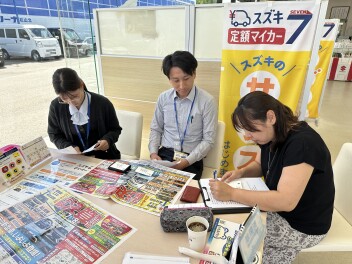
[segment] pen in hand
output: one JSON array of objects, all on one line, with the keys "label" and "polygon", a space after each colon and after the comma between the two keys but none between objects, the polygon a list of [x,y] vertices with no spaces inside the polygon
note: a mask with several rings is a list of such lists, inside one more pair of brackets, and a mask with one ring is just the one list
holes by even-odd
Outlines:
[{"label": "pen in hand", "polygon": [[217,170],[214,170],[213,172],[213,176],[214,180],[218,181],[216,180],[218,180],[217,175]]}]

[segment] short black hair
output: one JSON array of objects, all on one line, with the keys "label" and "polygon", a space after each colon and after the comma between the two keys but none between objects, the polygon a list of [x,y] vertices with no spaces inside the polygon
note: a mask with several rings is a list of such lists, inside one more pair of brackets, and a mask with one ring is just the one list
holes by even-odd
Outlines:
[{"label": "short black hair", "polygon": [[163,60],[162,65],[162,70],[165,75],[170,79],[170,71],[172,67],[177,67],[181,69],[181,70],[189,75],[193,75],[196,71],[196,69],[198,65],[198,63],[195,57],[190,52],[186,51],[176,51],[172,54],[170,54],[166,56]]}]

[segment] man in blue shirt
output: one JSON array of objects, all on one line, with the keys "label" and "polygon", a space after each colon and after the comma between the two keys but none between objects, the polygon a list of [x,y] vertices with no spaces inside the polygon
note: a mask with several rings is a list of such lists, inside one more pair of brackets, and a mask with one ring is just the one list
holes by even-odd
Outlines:
[{"label": "man in blue shirt", "polygon": [[203,162],[202,160],[213,146],[216,135],[216,130],[218,121],[216,104],[214,98],[207,92],[195,86],[194,82],[196,77],[196,69],[198,65],[197,61],[193,55],[186,51],[177,51],[172,54],[166,56],[163,61],[162,66],[163,73],[167,76],[172,87],[160,95],[157,101],[154,116],[151,125],[149,144],[150,159],[155,160],[162,160],[175,161],[172,167],[173,168],[197,174],[194,179],[200,179],[203,169]]}]

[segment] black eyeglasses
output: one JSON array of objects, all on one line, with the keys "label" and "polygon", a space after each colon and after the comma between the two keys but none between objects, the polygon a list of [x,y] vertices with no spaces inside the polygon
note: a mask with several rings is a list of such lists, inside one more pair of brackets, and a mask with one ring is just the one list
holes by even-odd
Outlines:
[{"label": "black eyeglasses", "polygon": [[61,104],[68,104],[68,102],[66,102],[59,97],[61,96],[58,96],[57,99],[60,105]]},{"label": "black eyeglasses", "polygon": [[68,98],[66,99],[67,98],[63,99],[60,94],[57,98],[59,103],[60,104],[69,104],[69,101],[73,101],[78,100],[81,98],[81,92],[80,90],[79,94],[77,94],[65,93],[64,96]]}]

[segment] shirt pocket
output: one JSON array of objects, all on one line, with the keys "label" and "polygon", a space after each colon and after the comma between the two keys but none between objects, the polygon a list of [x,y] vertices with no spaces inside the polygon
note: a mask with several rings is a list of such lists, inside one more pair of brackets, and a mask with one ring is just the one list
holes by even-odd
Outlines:
[{"label": "shirt pocket", "polygon": [[201,114],[196,114],[191,116],[191,119],[189,123],[187,131],[189,131],[187,134],[193,138],[202,137],[203,123],[203,119]]}]

